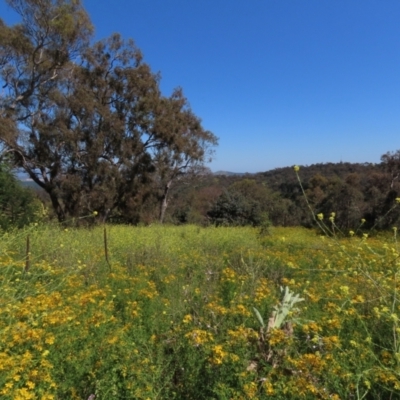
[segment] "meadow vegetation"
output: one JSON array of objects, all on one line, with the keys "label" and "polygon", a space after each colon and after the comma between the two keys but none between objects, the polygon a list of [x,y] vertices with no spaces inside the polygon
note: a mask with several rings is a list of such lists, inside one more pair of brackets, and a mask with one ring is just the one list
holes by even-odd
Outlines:
[{"label": "meadow vegetation", "polygon": [[[183,399],[203,400],[294,399],[400,399],[399,250],[396,227],[400,220],[400,151],[383,155],[380,164],[332,164],[309,166],[304,185],[289,167],[260,174],[228,177],[211,174],[205,166],[212,158],[218,137],[204,128],[179,87],[166,97],[161,91],[159,74],[154,74],[134,42],[116,34],[93,44],[93,26],[80,0],[5,0],[20,17],[20,24],[9,26],[0,19],[0,153],[0,396],[3,400]],[[14,167],[23,172],[41,189],[34,192],[21,188],[13,174]]]},{"label": "meadow vegetation", "polygon": [[[369,237],[361,231],[341,238],[327,236],[302,228],[270,228],[269,235],[261,235],[255,227],[152,226],[148,227],[106,226],[108,263],[105,258],[103,226],[87,229],[66,229],[46,224],[3,234],[0,242],[1,284],[0,313],[0,394],[2,399],[87,399],[93,394],[98,399],[391,399],[400,398],[399,361],[399,250],[395,229],[391,234]],[[283,320],[278,325],[276,314],[282,315],[284,288],[302,300],[287,309]],[[25,253],[29,234],[29,254]]]}]

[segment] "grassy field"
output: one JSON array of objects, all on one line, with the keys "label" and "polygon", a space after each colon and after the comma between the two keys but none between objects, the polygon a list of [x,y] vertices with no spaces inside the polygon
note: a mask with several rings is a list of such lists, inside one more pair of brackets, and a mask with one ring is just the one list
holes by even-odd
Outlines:
[{"label": "grassy field", "polygon": [[88,399],[92,394],[101,399],[400,399],[399,251],[395,232],[375,239],[357,235],[341,239],[329,238],[301,228],[272,228],[269,236],[260,236],[254,228],[215,228],[155,226],[149,227],[107,226],[107,245],[105,250],[103,227],[76,230],[45,226],[2,235],[0,242],[0,395],[2,399]]}]

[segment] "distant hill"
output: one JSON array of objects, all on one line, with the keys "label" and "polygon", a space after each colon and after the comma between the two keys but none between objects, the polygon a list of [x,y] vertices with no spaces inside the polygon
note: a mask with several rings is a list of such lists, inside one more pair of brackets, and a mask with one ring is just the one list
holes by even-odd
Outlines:
[{"label": "distant hill", "polygon": [[21,180],[19,181],[21,185],[21,186],[34,189],[41,189],[39,185],[36,184],[33,180],[29,180],[25,179],[26,180]]},{"label": "distant hill", "polygon": [[232,176],[237,176],[250,175],[247,173],[240,173],[225,171],[216,171],[218,172],[214,172],[213,175],[217,175]]},{"label": "distant hill", "polygon": [[[321,163],[303,166],[300,165],[299,175],[304,183],[309,181],[314,175],[322,175],[328,178],[337,178],[343,180],[349,174],[359,174],[363,179],[373,172],[382,171],[382,165],[373,163],[357,163],[341,162],[339,163]],[[275,190],[281,191],[283,185],[293,184],[298,187],[297,177],[293,170],[293,165],[287,167],[277,168],[262,172],[252,173],[242,173],[226,171],[217,171],[211,175],[228,178],[224,183],[229,184],[244,177],[251,179],[255,179],[257,182],[266,184]]]},{"label": "distant hill", "polygon": [[[369,176],[373,173],[382,171],[382,164],[368,163],[357,163],[341,162],[339,163],[320,163],[307,166],[300,166],[299,175],[303,183],[308,182],[313,177],[317,175],[321,175],[327,178],[336,178],[343,181],[349,174],[355,174],[359,175],[360,179],[364,181]],[[293,167],[284,167],[254,174],[254,178],[258,181],[263,181],[275,190],[281,191],[283,187],[293,184],[298,187],[297,177],[293,170]]]}]

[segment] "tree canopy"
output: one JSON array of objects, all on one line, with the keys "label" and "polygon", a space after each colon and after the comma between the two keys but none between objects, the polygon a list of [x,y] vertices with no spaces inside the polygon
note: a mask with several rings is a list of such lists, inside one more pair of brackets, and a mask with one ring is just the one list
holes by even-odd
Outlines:
[{"label": "tree canopy", "polygon": [[7,0],[8,4],[21,16],[20,24],[10,27],[0,20],[0,76],[4,89],[0,96],[0,140],[5,148],[13,154],[15,165],[23,169],[35,183],[47,192],[59,221],[97,211],[102,218],[113,213],[131,222],[138,222],[140,208],[149,196],[158,199],[160,210],[159,219],[163,221],[171,184],[182,175],[192,172],[209,160],[217,140],[216,136],[202,127],[201,121],[192,111],[182,89],[178,88],[168,97],[163,95],[159,87],[160,78],[143,60],[142,53],[131,39],[125,40],[118,34],[92,44],[92,26],[89,17],[78,0]]}]

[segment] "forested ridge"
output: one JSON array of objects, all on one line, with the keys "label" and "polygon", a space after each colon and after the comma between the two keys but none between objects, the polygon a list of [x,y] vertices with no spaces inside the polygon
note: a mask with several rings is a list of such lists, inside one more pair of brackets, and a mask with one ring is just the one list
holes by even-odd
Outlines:
[{"label": "forested ridge", "polygon": [[335,222],[341,229],[351,229],[359,225],[361,220],[365,219],[364,227],[381,229],[394,226],[399,221],[399,212],[395,209],[391,210],[396,204],[396,200],[400,195],[400,185],[398,180],[399,166],[399,151],[382,155],[382,162],[378,164],[370,163],[323,163],[300,167],[299,174],[304,193],[292,166],[254,174],[238,175],[204,175],[191,184],[183,181],[176,187],[173,194],[174,204],[170,211],[171,221],[214,223],[221,224],[246,224],[261,225],[266,218],[272,225],[283,226],[314,226],[313,217],[306,202],[307,199],[315,214],[322,213],[328,218],[331,213],[335,212]]}]

